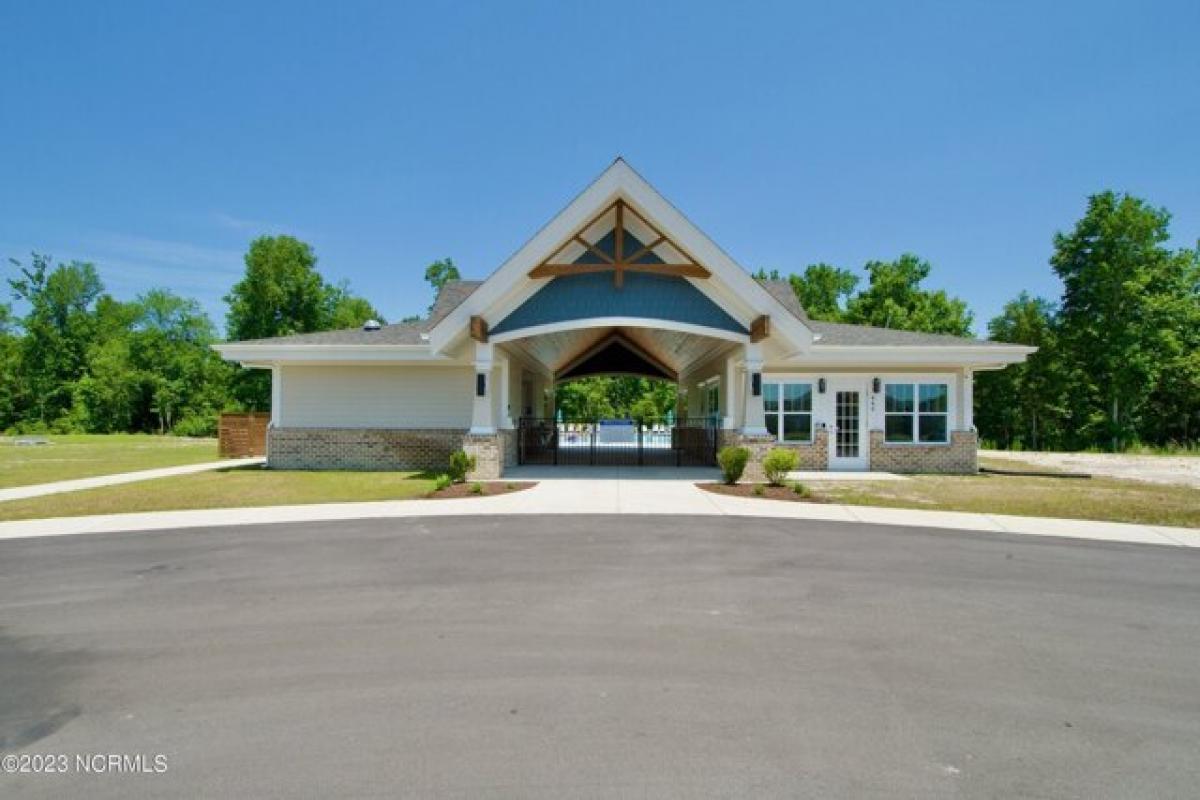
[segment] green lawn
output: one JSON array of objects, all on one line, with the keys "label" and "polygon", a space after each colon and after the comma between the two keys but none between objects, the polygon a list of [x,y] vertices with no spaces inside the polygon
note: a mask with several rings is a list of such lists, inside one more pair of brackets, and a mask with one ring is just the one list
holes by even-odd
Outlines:
[{"label": "green lawn", "polygon": [[[1108,478],[1074,479],[979,474],[967,476],[918,475],[904,481],[851,484],[810,484],[814,496],[840,503],[876,506],[1114,521],[1200,528],[1200,490],[1190,486],[1157,484]],[[1012,463],[994,462],[993,466],[1014,467]]]},{"label": "green lawn", "polygon": [[[113,435],[60,435],[20,437],[0,437],[0,488],[19,486],[218,460],[216,439],[195,439],[137,434]],[[19,438],[49,439],[50,444],[19,446],[12,443]]]},{"label": "green lawn", "polygon": [[8,520],[169,510],[410,499],[423,496],[434,489],[433,477],[425,473],[401,472],[279,471],[253,467],[240,467],[28,499],[0,503],[0,520]]}]

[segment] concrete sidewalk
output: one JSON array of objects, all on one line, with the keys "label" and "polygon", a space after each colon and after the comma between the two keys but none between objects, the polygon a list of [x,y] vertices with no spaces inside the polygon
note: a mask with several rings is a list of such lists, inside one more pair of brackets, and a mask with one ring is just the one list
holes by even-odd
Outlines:
[{"label": "concrete sidewalk", "polygon": [[396,517],[580,514],[701,515],[851,522],[1058,537],[1200,548],[1200,530],[1135,524],[827,504],[733,497],[699,490],[693,482],[716,478],[715,470],[590,469],[579,472],[559,469],[542,473],[531,467],[511,476],[513,480],[541,480],[537,486],[528,490],[494,497],[327,504],[143,513],[6,522],[0,524],[0,539],[77,534]]},{"label": "concrete sidewalk", "polygon": [[265,459],[261,457],[226,459],[218,461],[97,476],[92,477],[0,489],[0,502],[30,498],[60,493],[90,489],[222,469],[248,466],[265,463]]}]

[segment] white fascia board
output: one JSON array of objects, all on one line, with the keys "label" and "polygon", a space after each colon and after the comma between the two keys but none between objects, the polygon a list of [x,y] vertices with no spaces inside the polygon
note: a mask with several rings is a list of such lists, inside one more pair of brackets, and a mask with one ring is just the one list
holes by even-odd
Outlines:
[{"label": "white fascia board", "polygon": [[327,344],[283,345],[225,343],[212,346],[224,359],[248,364],[329,362],[334,363],[456,363],[453,359],[432,352],[428,345],[367,345]]},{"label": "white fascia board", "polygon": [[942,347],[909,345],[903,346],[822,346],[818,345],[809,350],[794,354],[779,361],[785,364],[793,361],[798,366],[817,364],[824,365],[844,365],[848,366],[901,364],[956,365],[960,366],[993,364],[999,366],[1024,362],[1038,348],[1018,345],[946,346]]},{"label": "white fascia board", "polygon": [[529,279],[527,272],[572,236],[585,223],[618,198],[626,199],[651,222],[707,267],[738,301],[733,307],[717,288],[707,284],[713,279],[690,279],[693,284],[746,326],[759,314],[770,315],[773,335],[779,335],[795,349],[807,349],[813,342],[813,332],[625,162],[619,158],[500,267],[458,307],[430,331],[430,345],[435,352],[441,352],[462,333],[471,316],[480,315],[493,325],[545,284],[545,279]]}]

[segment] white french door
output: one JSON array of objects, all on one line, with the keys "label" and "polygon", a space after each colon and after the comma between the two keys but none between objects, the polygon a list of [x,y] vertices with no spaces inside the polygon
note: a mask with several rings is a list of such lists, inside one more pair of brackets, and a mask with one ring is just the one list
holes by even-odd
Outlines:
[{"label": "white french door", "polygon": [[865,389],[859,381],[845,382],[831,381],[830,391],[833,404],[833,423],[829,431],[829,445],[828,469],[833,470],[865,470],[868,466],[867,410],[865,406],[866,394]]}]

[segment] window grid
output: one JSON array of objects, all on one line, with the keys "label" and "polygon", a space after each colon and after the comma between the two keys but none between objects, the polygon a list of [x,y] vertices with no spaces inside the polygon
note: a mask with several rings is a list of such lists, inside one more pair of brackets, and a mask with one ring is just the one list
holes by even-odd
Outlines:
[{"label": "window grid", "polygon": [[780,442],[797,442],[808,443],[812,441],[812,418],[813,386],[812,382],[775,381],[763,381],[763,399],[767,430]]},{"label": "window grid", "polygon": [[907,443],[944,444],[949,441],[949,384],[942,382],[930,382],[898,383],[885,383],[885,441],[891,443]]}]

